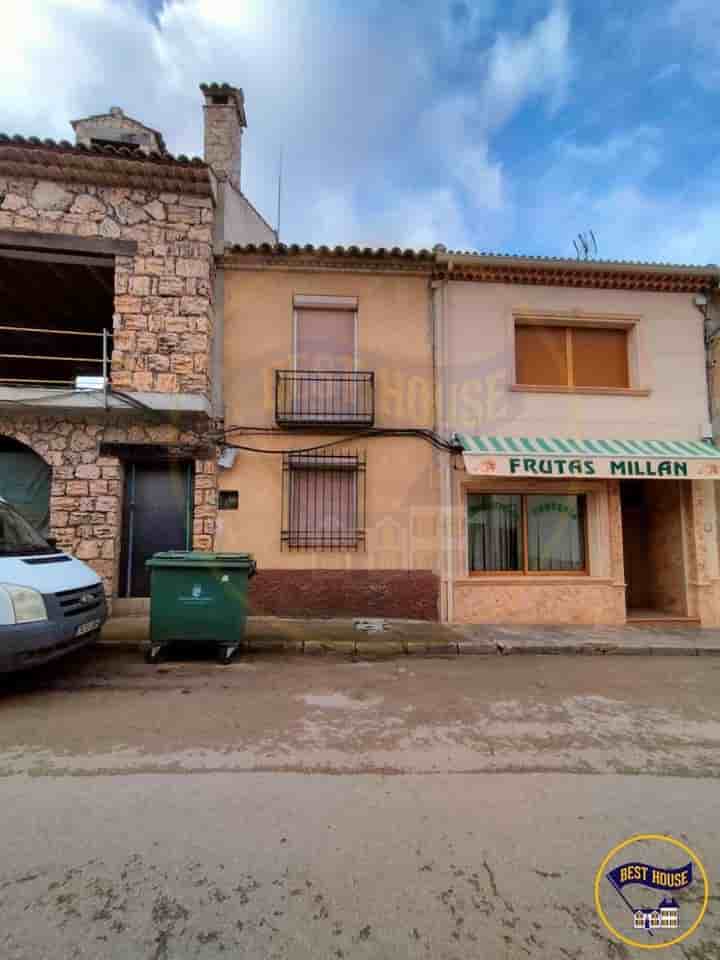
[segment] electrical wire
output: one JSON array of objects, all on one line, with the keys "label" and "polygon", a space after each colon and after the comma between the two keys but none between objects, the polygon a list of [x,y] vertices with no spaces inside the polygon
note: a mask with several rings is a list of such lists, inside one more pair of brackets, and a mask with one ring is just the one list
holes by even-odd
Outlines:
[{"label": "electrical wire", "polygon": [[[385,437],[404,438],[415,438],[427,441],[436,449],[448,453],[458,453],[461,449],[459,445],[444,440],[432,431],[420,428],[378,428],[360,432],[323,443],[305,447],[297,447],[285,449],[270,449],[235,443],[226,439],[218,440],[223,446],[252,453],[284,455],[296,453],[308,453],[330,448],[336,446],[355,442],[360,439],[369,439]],[[266,432],[271,434],[287,436],[287,431],[268,428],[251,428],[246,432]],[[224,434],[245,432],[247,428],[239,427],[230,427]]]}]

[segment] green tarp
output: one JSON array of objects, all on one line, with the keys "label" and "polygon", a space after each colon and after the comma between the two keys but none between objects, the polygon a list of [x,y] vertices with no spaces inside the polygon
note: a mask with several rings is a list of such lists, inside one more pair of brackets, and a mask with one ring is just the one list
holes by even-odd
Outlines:
[{"label": "green tarp", "polygon": [[0,438],[0,495],[16,509],[43,535],[49,534],[49,506],[51,475],[51,469],[40,456],[19,444]]}]

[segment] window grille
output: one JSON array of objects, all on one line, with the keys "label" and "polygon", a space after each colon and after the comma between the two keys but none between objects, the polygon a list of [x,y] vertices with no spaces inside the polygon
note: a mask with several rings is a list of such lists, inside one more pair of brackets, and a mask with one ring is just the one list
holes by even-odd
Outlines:
[{"label": "window grille", "polygon": [[286,453],[283,458],[283,517],[281,539],[283,548],[299,550],[363,550],[365,545],[365,453],[346,451],[335,451],[326,453]]}]

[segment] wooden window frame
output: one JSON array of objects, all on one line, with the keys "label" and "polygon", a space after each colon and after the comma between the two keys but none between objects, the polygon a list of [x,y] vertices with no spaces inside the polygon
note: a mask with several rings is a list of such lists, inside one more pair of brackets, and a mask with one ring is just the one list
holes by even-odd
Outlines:
[{"label": "wooden window frame", "polygon": [[[642,317],[638,315],[594,314],[582,314],[575,312],[530,313],[514,310],[512,318],[513,383],[509,387],[510,392],[632,396],[645,397],[650,395],[650,388],[639,386],[639,325]],[[626,332],[626,354],[627,386],[578,386],[574,382],[573,345],[572,330],[577,328],[600,330],[622,330]],[[515,333],[518,327],[553,326],[564,328],[566,333],[567,384],[529,384],[517,382],[517,345]]]},{"label": "wooden window frame", "polygon": [[[528,509],[527,504],[529,496],[543,496],[540,491],[467,490],[465,497],[466,503],[465,518],[466,540],[466,554],[469,577],[485,578],[502,577],[589,577],[588,499],[585,493],[561,493],[557,496],[573,496],[582,497],[584,502],[583,519],[583,568],[579,570],[528,570]],[[522,568],[515,570],[490,570],[476,571],[470,567],[469,499],[470,495],[488,495],[493,496],[510,495],[519,496],[521,503],[521,527],[522,547],[521,552]]]}]

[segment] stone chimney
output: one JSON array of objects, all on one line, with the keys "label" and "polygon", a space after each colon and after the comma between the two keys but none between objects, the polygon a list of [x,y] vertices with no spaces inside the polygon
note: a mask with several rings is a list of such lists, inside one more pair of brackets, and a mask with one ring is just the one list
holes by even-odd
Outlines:
[{"label": "stone chimney", "polygon": [[242,89],[226,84],[211,83],[199,85],[205,99],[204,114],[204,159],[212,169],[218,180],[230,182],[236,189],[240,190],[241,171],[241,143],[243,131],[247,124],[244,103],[244,95]]}]

